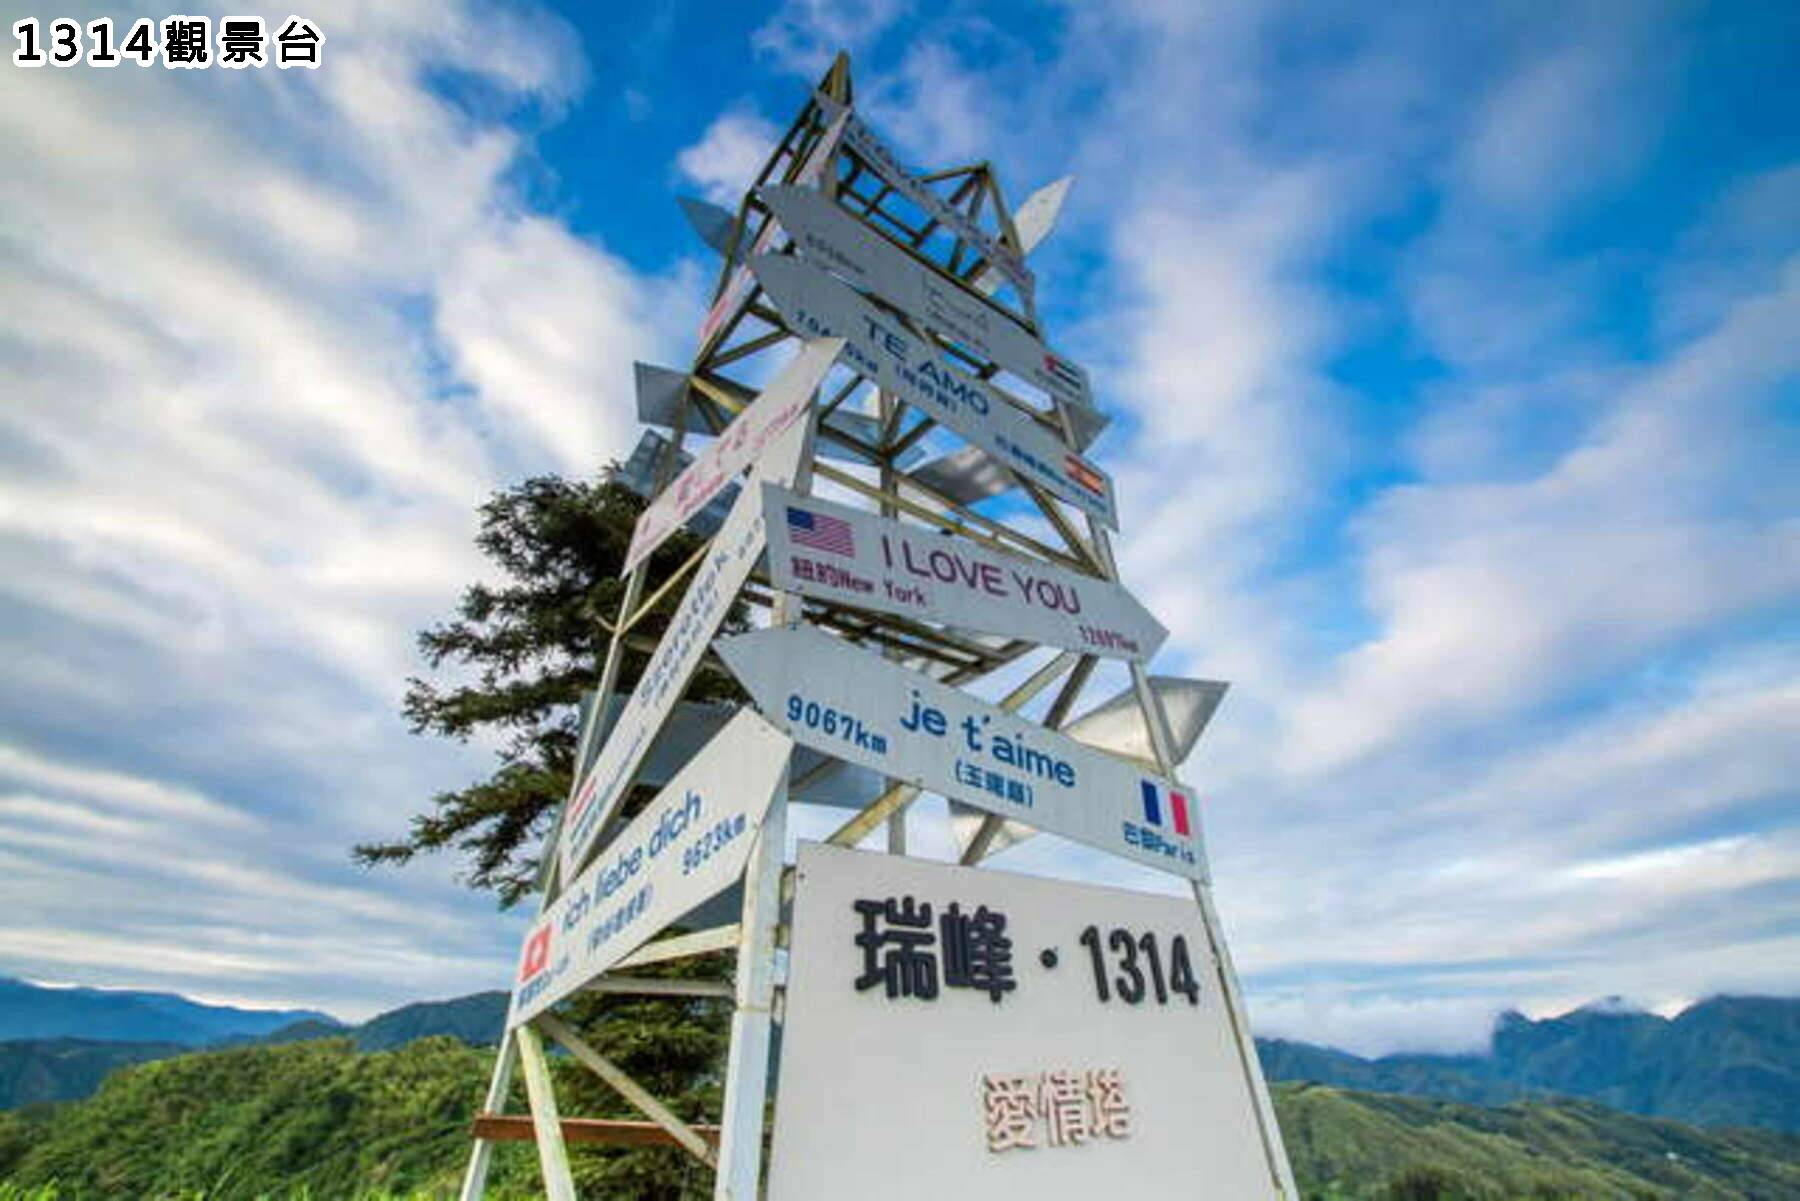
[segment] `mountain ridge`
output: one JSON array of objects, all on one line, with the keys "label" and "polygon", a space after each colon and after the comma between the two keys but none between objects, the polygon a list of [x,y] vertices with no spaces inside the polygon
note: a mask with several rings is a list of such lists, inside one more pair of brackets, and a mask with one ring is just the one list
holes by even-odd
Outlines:
[{"label": "mountain ridge", "polygon": [[73,1038],[94,1041],[152,1041],[201,1046],[235,1036],[260,1037],[299,1020],[337,1021],[330,1015],[311,1009],[254,1009],[201,1002],[173,993],[139,990],[44,986],[14,977],[0,976],[0,1040]]},{"label": "mountain ridge", "polygon": [[[187,1195],[200,1190],[212,1201],[242,1201],[294,1192],[317,1196],[444,1194],[454,1189],[468,1152],[470,1125],[492,1065],[492,1054],[446,1037],[419,1039],[395,1051],[359,1052],[347,1037],[196,1052],[115,1072],[93,1097],[71,1104],[0,1113],[0,1183],[32,1190],[55,1182],[64,1201],[94,1197]],[[1281,1084],[1273,1089],[1275,1106],[1303,1196],[1343,1201],[1433,1197],[1485,1201],[1513,1198],[1629,1197],[1639,1201],[1800,1196],[1800,1137],[1764,1131],[1705,1131],[1670,1121],[1619,1114],[1588,1102],[1524,1102],[1496,1108],[1352,1091],[1325,1085]],[[529,1144],[504,1144],[496,1150],[490,1195],[505,1201],[542,1195]],[[578,1184],[590,1195],[622,1195],[622,1155],[680,1155],[675,1151],[607,1151],[571,1147]],[[561,1057],[549,1069],[570,1084],[583,1069]]]},{"label": "mountain ridge", "polygon": [[[1259,1038],[1256,1046],[1270,1081],[1291,1081],[1489,1106],[1525,1100],[1569,1097],[1590,1100],[1622,1112],[1675,1119],[1710,1127],[1752,1127],[1800,1133],[1800,999],[1724,995],[1706,999],[1668,1019],[1606,998],[1551,1018],[1533,1019],[1511,1010],[1498,1017],[1484,1054],[1403,1053],[1371,1058],[1293,1039]],[[424,1037],[447,1035],[471,1046],[494,1045],[501,1036],[508,995],[498,990],[403,1005],[352,1027],[313,1012],[256,1035],[232,1034],[203,1045],[250,1041],[272,1044],[347,1036],[360,1051],[392,1050]],[[108,1069],[126,1064],[170,1057],[195,1045],[165,1037],[138,1041],[80,1039],[0,1041],[0,1109],[41,1101],[71,1099],[90,1094]]]},{"label": "mountain ridge", "polygon": [[1494,1105],[1531,1098],[1578,1097],[1638,1115],[1674,1118],[1712,1127],[1745,1126],[1800,1132],[1800,999],[1720,995],[1701,1001],[1672,1018],[1616,1006],[1585,1006],[1555,1017],[1534,1020],[1512,1011],[1499,1016],[1486,1055],[1395,1054],[1371,1059],[1281,1038],[1257,1040],[1265,1072],[1271,1079],[1308,1081],[1357,1089]]}]

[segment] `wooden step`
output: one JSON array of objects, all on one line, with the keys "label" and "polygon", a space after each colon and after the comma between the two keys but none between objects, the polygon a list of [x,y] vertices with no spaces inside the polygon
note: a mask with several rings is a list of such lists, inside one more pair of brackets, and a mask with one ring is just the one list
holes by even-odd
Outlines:
[{"label": "wooden step", "polygon": [[[565,1118],[560,1121],[565,1143],[638,1147],[679,1146],[666,1129],[652,1121],[632,1120]],[[532,1119],[527,1115],[483,1113],[474,1118],[473,1133],[475,1138],[491,1141],[535,1141]],[[715,1147],[720,1136],[718,1126],[699,1125],[692,1128]]]}]

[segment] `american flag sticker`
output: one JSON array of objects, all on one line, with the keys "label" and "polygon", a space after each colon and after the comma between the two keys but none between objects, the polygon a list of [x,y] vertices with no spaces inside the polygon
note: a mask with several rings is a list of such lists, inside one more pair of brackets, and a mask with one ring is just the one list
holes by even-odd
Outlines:
[{"label": "american flag sticker", "polygon": [[789,537],[794,544],[827,553],[854,558],[855,549],[852,529],[848,522],[832,516],[789,506],[786,511],[786,520]]},{"label": "american flag sticker", "polygon": [[1141,795],[1144,819],[1147,824],[1160,828],[1165,827],[1165,821],[1171,823],[1176,834],[1185,837],[1191,835],[1188,797],[1153,780],[1146,779],[1141,781]]}]

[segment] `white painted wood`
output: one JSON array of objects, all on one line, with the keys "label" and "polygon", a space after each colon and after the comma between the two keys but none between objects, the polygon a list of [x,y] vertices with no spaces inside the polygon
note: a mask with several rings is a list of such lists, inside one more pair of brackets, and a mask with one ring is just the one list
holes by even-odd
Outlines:
[{"label": "white painted wood", "polygon": [[780,892],[786,836],[787,797],[784,790],[776,797],[764,821],[747,874],[736,982],[737,1004],[733,1015],[726,1079],[715,1201],[756,1201],[761,1173],[765,1106],[770,1058],[770,1035],[775,986],[775,956],[780,910]]},{"label": "white painted wood", "polygon": [[514,1039],[525,1080],[546,1197],[553,1201],[577,1201],[570,1171],[550,1072],[537,1031],[528,1025],[516,1029]]}]

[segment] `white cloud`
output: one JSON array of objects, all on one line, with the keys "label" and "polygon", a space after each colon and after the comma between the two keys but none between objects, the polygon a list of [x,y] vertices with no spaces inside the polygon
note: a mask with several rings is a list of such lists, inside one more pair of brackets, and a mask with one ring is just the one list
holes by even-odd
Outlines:
[{"label": "white cloud", "polygon": [[[503,8],[393,6],[314,13],[329,28],[329,69],[313,72],[8,72],[0,76],[0,202],[9,214],[0,257],[0,613],[8,652],[0,666],[0,777],[16,790],[0,807],[8,847],[37,850],[5,875],[14,926],[0,953],[9,971],[330,1004],[351,1015],[418,996],[492,986],[515,925],[448,880],[450,863],[369,875],[347,863],[351,842],[394,835],[435,790],[483,770],[481,752],[413,742],[395,711],[405,675],[418,669],[411,638],[483,569],[471,545],[475,507],[494,487],[532,471],[588,472],[630,448],[630,361],[659,354],[676,280],[650,279],[522,202],[508,181],[529,151],[509,113],[560,110],[582,86],[584,70],[569,30],[543,15],[527,23]],[[446,70],[481,80],[481,113],[449,102],[427,80]]]},{"label": "white cloud", "polygon": [[724,112],[710,124],[699,141],[681,150],[676,157],[676,168],[686,180],[699,186],[706,199],[734,211],[744,192],[754,183],[758,173],[776,146],[780,133],[769,121],[748,108],[739,107]]},{"label": "white cloud", "polygon": [[840,50],[857,53],[911,9],[910,0],[784,0],[775,13],[752,34],[751,44],[758,53],[770,57],[782,68],[808,77],[822,75]]}]

